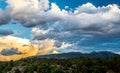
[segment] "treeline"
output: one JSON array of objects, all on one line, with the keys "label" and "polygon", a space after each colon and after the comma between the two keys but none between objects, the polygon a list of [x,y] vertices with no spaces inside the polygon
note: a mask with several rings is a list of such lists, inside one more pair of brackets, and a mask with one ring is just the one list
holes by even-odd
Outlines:
[{"label": "treeline", "polygon": [[63,59],[46,59],[34,58],[30,58],[24,59],[17,61],[4,62],[0,62],[0,73],[120,73],[120,57],[109,58],[105,58],[101,59],[102,58],[98,58],[82,57],[84,58],[79,58]]}]

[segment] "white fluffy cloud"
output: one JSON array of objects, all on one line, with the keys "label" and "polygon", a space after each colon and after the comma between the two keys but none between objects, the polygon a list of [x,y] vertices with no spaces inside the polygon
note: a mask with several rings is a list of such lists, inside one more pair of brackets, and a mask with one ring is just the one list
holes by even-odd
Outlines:
[{"label": "white fluffy cloud", "polygon": [[16,0],[18,1],[14,0],[9,0],[7,1],[9,5],[8,6],[8,10],[10,11],[12,18],[13,18],[19,22],[24,26],[29,27],[35,26],[39,24],[43,24],[44,22],[43,18],[44,20],[44,15],[45,9],[46,11],[49,7],[49,1],[47,0]]},{"label": "white fluffy cloud", "polygon": [[[52,4],[55,5],[48,12],[50,15],[53,8],[53,13],[54,13],[51,18],[54,17],[54,19],[57,18],[55,19],[60,18],[53,23],[54,24],[48,23],[50,24],[39,25],[39,27],[37,27],[33,28],[33,39],[37,39],[41,40],[48,39],[54,39],[58,41],[60,43],[56,43],[62,46],[63,41],[64,42],[68,44],[74,44],[70,46],[72,47],[82,48],[86,47],[91,46],[90,49],[92,46],[90,45],[98,45],[103,43],[104,42],[112,42],[109,40],[112,40],[118,38],[119,38],[120,30],[120,11],[119,6],[115,5],[111,5],[100,7],[96,7],[90,3],[86,3],[88,4],[83,4],[83,5],[78,7],[77,9],[72,12],[70,11],[60,10],[60,9],[56,4]],[[98,42],[94,41],[97,40],[98,40]],[[83,41],[84,43],[84,44],[82,43]],[[109,35],[109,39],[108,37]],[[68,48],[70,48],[69,46]],[[76,43],[78,44],[75,44]],[[89,44],[90,43],[92,44]],[[60,49],[60,46],[59,47]]]},{"label": "white fluffy cloud", "polygon": [[[68,11],[64,9],[60,9],[55,3],[49,3],[49,1],[47,0],[7,0],[8,4],[7,9],[9,12],[10,19],[11,18],[17,21],[26,27],[33,27],[32,33],[33,31],[32,38],[34,40],[45,40],[47,39],[54,40],[56,41],[54,46],[59,48],[64,46],[66,45],[62,43],[71,44],[75,45],[74,46],[79,48],[80,47],[95,45],[103,44],[104,41],[105,43],[113,41],[114,39],[118,39],[120,37],[119,33],[120,35],[120,11],[119,6],[115,5],[116,4],[99,7],[94,6],[93,4],[89,3],[84,4],[76,8],[75,10],[71,11],[70,10]],[[6,17],[0,18],[0,22],[1,21],[1,20]],[[1,22],[0,23],[2,23],[3,25],[4,22],[5,21]],[[4,13],[2,12],[1,12],[2,14],[0,14],[1,15]],[[5,14],[7,14],[6,12]]]}]

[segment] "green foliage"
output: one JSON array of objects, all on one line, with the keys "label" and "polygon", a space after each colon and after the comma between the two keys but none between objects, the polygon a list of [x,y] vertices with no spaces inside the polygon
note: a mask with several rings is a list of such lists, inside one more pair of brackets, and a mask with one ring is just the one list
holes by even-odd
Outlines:
[{"label": "green foliage", "polygon": [[21,73],[21,71],[17,68],[15,71],[15,73]]},{"label": "green foliage", "polygon": [[[6,73],[10,71],[14,70],[13,72],[16,73],[120,73],[120,57],[108,58],[103,58],[105,59],[99,58],[92,58],[88,57],[84,57],[82,58],[78,58],[62,59],[46,59],[34,58],[30,58],[24,59],[17,61],[4,62],[0,62],[0,73]],[[15,68],[15,70],[14,69],[12,68]]]}]

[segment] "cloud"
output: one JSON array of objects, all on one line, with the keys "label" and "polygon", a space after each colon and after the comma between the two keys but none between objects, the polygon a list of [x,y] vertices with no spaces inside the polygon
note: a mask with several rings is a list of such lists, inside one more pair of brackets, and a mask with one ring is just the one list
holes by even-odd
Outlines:
[{"label": "cloud", "polygon": [[[110,5],[101,7],[96,7],[92,4],[90,3],[84,4],[81,6],[80,6],[73,11],[73,12],[59,9],[59,7],[55,4],[53,3],[51,8],[52,9],[48,11],[48,13],[53,11],[54,13],[51,18],[54,17],[54,19],[57,18],[55,19],[60,18],[57,20],[52,24],[48,23],[50,24],[39,25],[39,28],[38,26],[33,28],[33,39],[41,40],[48,39],[54,39],[60,43],[58,43],[61,47],[63,42],[64,42],[68,44],[74,44],[70,46],[73,47],[79,50],[89,49],[104,43],[109,43],[114,41],[118,39],[120,35],[119,36],[120,32],[119,30],[120,28],[120,11],[119,6],[112,4],[114,5]],[[47,20],[46,22],[48,22]],[[59,46],[58,48],[60,48]],[[69,46],[68,48],[70,48]]]},{"label": "cloud", "polygon": [[53,50],[52,49],[51,54],[59,54],[59,52],[55,50]]},{"label": "cloud", "polygon": [[16,34],[22,34],[22,32],[20,31],[16,31]]},{"label": "cloud", "polygon": [[12,30],[6,29],[0,29],[0,36],[5,36],[10,35],[14,33]]},{"label": "cloud", "polygon": [[[87,49],[99,47],[100,48],[103,43],[119,42],[120,32],[120,10],[118,5],[114,4],[110,4],[106,6],[97,7],[95,6],[91,3],[87,3],[82,5],[71,11],[72,10],[66,9],[68,10],[62,9],[60,9],[59,6],[54,3],[49,3],[49,1],[47,0],[18,0],[17,2],[14,0],[7,0],[8,4],[8,5],[5,12],[9,10],[9,14],[7,13],[10,17],[12,19],[13,19],[24,26],[30,28],[31,26],[32,30],[32,43],[36,43],[33,41],[37,41],[36,44],[40,44],[38,43],[45,44],[43,43],[47,44],[47,42],[51,43],[50,45],[44,45],[43,49],[44,48],[46,48],[46,46],[48,46],[45,53],[49,53],[48,51],[54,50],[56,48],[62,48],[60,47],[68,48],[73,47],[74,50],[82,50],[82,51]],[[65,47],[67,46],[64,44],[71,44],[69,46]],[[2,12],[2,16],[4,12],[5,11]],[[53,41],[54,39],[54,43]]]},{"label": "cloud", "polygon": [[0,61],[7,61],[14,60],[18,60],[22,58],[25,58],[31,56],[35,56],[38,50],[38,47],[34,45],[31,45],[29,40],[28,39],[20,38],[12,36],[4,36],[0,37]]},{"label": "cloud", "polygon": [[8,24],[9,23],[11,19],[9,13],[6,11],[8,10],[4,11],[1,9],[0,10],[0,25]]},{"label": "cloud", "polygon": [[120,52],[113,52],[116,54],[120,54]]},{"label": "cloud", "polygon": [[36,44],[39,48],[37,54],[38,55],[51,54],[53,52],[51,52],[55,47],[55,43],[56,41],[51,39],[48,39],[44,40],[32,40],[32,44]]},{"label": "cloud", "polygon": [[23,53],[19,52],[17,48],[6,48],[8,49],[4,49],[1,51],[1,55],[8,56],[18,54],[18,55]]},{"label": "cloud", "polygon": [[32,39],[32,43],[30,40],[22,38],[11,36],[3,36],[1,37],[0,38],[0,61],[6,61],[15,60],[19,60],[19,59],[28,57],[32,56],[41,55],[55,53],[53,50],[55,48],[54,43],[55,45],[55,40],[48,39],[44,40],[35,40],[33,41]]},{"label": "cloud", "polygon": [[8,6],[8,10],[10,11],[12,18],[16,20],[24,26],[26,27],[30,27],[35,26],[39,24],[43,24],[44,22],[44,17],[45,13],[44,15],[45,10],[47,10],[49,6],[49,1],[47,0],[18,0],[16,3],[16,0],[7,0],[7,1],[9,5]]}]

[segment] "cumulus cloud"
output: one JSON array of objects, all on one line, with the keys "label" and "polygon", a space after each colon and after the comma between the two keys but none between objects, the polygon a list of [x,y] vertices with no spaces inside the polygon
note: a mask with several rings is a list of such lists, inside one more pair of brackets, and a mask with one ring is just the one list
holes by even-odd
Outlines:
[{"label": "cumulus cloud", "polygon": [[[49,12],[53,9],[54,13],[52,17],[58,18],[60,19],[56,21],[52,24],[49,24],[39,25],[39,27],[34,27],[33,30],[33,39],[43,40],[48,38],[50,39],[54,39],[58,41],[60,43],[56,43],[59,45],[59,48],[61,44],[61,47],[63,42],[64,42],[68,44],[72,44],[74,45],[71,45],[71,49],[73,46],[79,49],[84,50],[80,48],[93,48],[96,44],[96,46],[98,45],[106,42],[107,43],[111,42],[119,38],[120,34],[119,32],[120,26],[120,11],[119,6],[115,5],[111,5],[100,7],[96,7],[92,4],[90,3],[86,3],[88,4],[82,4],[84,5],[80,6],[73,11],[74,12],[64,10],[60,10],[59,7],[58,8],[56,4],[52,4],[55,5],[55,10],[54,9],[54,5]],[[58,13],[57,15],[55,14]],[[48,29],[43,29],[46,28]],[[109,35],[109,39],[108,37]]]},{"label": "cumulus cloud", "polygon": [[39,51],[38,49],[37,55],[51,54],[55,47],[55,43],[56,41],[51,39],[47,39],[45,40],[34,40],[33,39],[32,44],[37,44],[35,45],[39,46]]},{"label": "cumulus cloud", "polygon": [[21,54],[23,53],[19,52],[17,48],[5,48],[7,49],[3,49],[1,52],[2,55],[8,56],[17,54]]},{"label": "cumulus cloud", "polygon": [[4,10],[0,9],[0,25],[8,24],[9,23],[11,18],[10,17],[9,13],[6,11],[2,11]]},{"label": "cumulus cloud", "polygon": [[[60,9],[59,6],[54,3],[49,3],[49,1],[47,0],[17,0],[19,1],[11,0],[7,0],[8,4],[7,8],[6,8],[9,12],[10,18],[11,18],[22,24],[23,26],[28,27],[33,27],[32,30],[32,37],[33,41],[37,41],[36,44],[38,43],[38,44],[42,41],[46,42],[45,44],[48,42],[51,43],[50,46],[50,48],[46,49],[48,51],[46,52],[51,51],[51,49],[59,48],[63,47],[61,48],[73,47],[79,50],[84,50],[81,48],[87,49],[95,46],[99,46],[104,43],[109,43],[115,41],[119,42],[120,32],[120,11],[119,6],[115,4],[111,4],[106,6],[98,7],[95,6],[91,3],[87,3],[82,5],[71,11],[71,10]],[[0,12],[3,14],[0,14],[1,15],[3,15],[4,12]],[[44,45],[47,46],[49,46],[50,45]],[[53,41],[54,39],[54,43]]]},{"label": "cumulus cloud", "polygon": [[31,56],[35,56],[38,50],[38,47],[34,45],[31,45],[29,40],[28,39],[20,38],[12,36],[4,36],[0,37],[0,61],[7,61],[14,60],[18,60],[22,58],[25,58]]},{"label": "cumulus cloud", "polygon": [[30,40],[22,38],[11,36],[3,36],[1,37],[0,38],[0,61],[6,61],[15,60],[19,60],[19,59],[28,57],[33,56],[39,55],[50,54],[55,53],[53,54],[57,53],[57,50],[53,49],[55,48],[54,43],[55,45],[55,40],[48,39],[44,40],[35,40],[31,42]]},{"label": "cumulus cloud", "polygon": [[44,22],[43,18],[45,17],[43,16],[46,9],[47,10],[49,6],[49,1],[47,0],[17,0],[19,1],[13,0],[7,0],[7,1],[9,5],[8,6],[8,10],[10,11],[12,18],[13,18],[21,23],[23,26],[30,27],[40,24],[43,24]]}]

